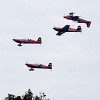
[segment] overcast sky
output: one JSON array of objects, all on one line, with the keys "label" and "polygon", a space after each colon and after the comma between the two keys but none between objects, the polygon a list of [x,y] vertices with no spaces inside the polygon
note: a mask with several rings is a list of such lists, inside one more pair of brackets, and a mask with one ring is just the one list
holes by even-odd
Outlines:
[{"label": "overcast sky", "polygon": [[[98,0],[69,0],[0,0],[0,100],[4,99],[8,93],[19,95],[23,95],[29,88],[32,90],[34,95],[38,95],[40,91],[45,92],[49,98],[56,100],[100,100],[100,43],[100,25],[99,27],[100,21],[100,1]],[[62,37],[56,36],[57,32],[52,29],[55,26],[63,27],[67,24],[69,24],[76,28],[79,24],[83,28],[82,33],[65,33]],[[63,18],[64,15],[68,15],[68,13],[73,11],[77,15],[78,15],[85,19],[92,21],[90,28],[87,28],[85,24],[81,24],[73,22]],[[40,45],[36,45],[32,44],[27,46],[26,44],[21,47],[16,46],[19,45],[11,40],[14,38],[27,38],[36,39],[41,36],[43,43]],[[54,65],[52,70],[47,70],[35,69],[35,71],[31,72],[29,70],[25,65],[27,61],[30,63],[37,63],[49,65],[47,64],[50,62]]]}]

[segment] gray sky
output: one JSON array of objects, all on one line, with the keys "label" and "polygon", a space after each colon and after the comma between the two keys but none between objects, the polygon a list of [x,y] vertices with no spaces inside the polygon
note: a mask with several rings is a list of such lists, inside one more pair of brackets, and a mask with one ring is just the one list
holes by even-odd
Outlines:
[{"label": "gray sky", "polygon": [[[31,0],[0,0],[0,59],[0,91],[1,89],[0,96],[1,100],[5,97],[10,93],[18,95],[22,94],[23,95],[25,91],[29,88],[33,91],[34,95],[38,94],[40,91],[44,91],[51,100],[54,98],[56,100],[99,100],[100,98],[100,44],[99,46],[100,40],[99,28],[100,18],[100,11],[99,13],[100,5],[100,0],[74,0],[76,1],[70,0]],[[58,26],[62,27],[67,24],[76,25],[71,27],[76,27],[79,25],[81,25],[83,29],[83,33],[66,33],[60,37],[56,36],[57,32],[52,29],[54,26]],[[36,39],[41,36],[44,44],[40,45],[23,45],[22,47],[18,47],[16,43],[11,40],[14,38],[27,38]],[[85,19],[92,21],[90,28],[87,28],[85,24],[78,24],[63,18],[63,16],[73,11],[77,15],[79,15]],[[30,63],[40,63],[48,65],[49,62],[52,62],[53,66],[53,71],[47,70],[43,70],[37,69],[31,73],[25,65],[26,61]]]}]

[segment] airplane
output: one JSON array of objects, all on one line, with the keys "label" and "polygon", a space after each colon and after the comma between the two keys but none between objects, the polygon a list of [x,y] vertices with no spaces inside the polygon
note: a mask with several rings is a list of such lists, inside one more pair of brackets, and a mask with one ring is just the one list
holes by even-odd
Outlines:
[{"label": "airplane", "polygon": [[40,36],[37,40],[27,39],[14,39],[12,40],[18,43],[19,43],[18,46],[23,46],[21,44],[41,44],[42,42],[41,38]]},{"label": "airplane", "polygon": [[56,31],[57,31],[59,32],[55,35],[61,36],[63,33],[68,32],[82,32],[81,26],[78,26],[77,29],[69,27],[71,26],[69,25],[65,25],[63,28],[57,27],[52,28]]},{"label": "airplane", "polygon": [[34,68],[47,69],[52,69],[52,63],[47,64],[49,65],[39,64],[32,64],[26,63],[25,65],[28,67],[30,67],[29,71],[34,71]]},{"label": "airplane", "polygon": [[72,12],[70,13],[68,13],[70,14],[63,17],[66,18],[66,19],[74,21],[80,23],[84,23],[88,26],[86,27],[90,27],[91,23],[91,21],[86,20],[82,19],[78,16],[73,16],[74,13]]}]

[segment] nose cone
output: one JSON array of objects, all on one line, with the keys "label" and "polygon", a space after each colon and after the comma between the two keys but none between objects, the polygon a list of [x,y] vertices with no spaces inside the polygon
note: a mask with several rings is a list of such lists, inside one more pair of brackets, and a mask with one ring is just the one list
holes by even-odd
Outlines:
[{"label": "nose cone", "polygon": [[65,18],[66,18],[66,16],[62,16]]},{"label": "nose cone", "polygon": [[54,27],[53,29],[55,30],[57,28]]},{"label": "nose cone", "polygon": [[63,16],[64,18],[69,19],[69,16]]},{"label": "nose cone", "polygon": [[25,65],[28,67],[28,66],[27,62]]},{"label": "nose cone", "polygon": [[27,66],[29,64],[26,63],[25,65]]},{"label": "nose cone", "polygon": [[11,39],[14,41],[15,41],[15,39]]}]

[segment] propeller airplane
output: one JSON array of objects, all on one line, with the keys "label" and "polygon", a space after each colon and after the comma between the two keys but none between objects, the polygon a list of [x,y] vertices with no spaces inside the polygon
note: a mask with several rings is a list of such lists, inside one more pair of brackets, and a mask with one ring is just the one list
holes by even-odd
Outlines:
[{"label": "propeller airplane", "polygon": [[26,63],[25,65],[30,68],[29,71],[34,71],[34,68],[47,69],[52,69],[52,63],[47,64],[49,65],[39,64],[32,64]]},{"label": "propeller airplane", "polygon": [[57,31],[59,32],[55,35],[61,36],[63,33],[68,32],[82,32],[81,26],[78,26],[77,29],[69,27],[71,26],[69,25],[65,25],[63,28],[57,27],[52,28],[56,31]]},{"label": "propeller airplane", "polygon": [[88,26],[86,27],[90,27],[91,23],[91,21],[85,20],[81,18],[79,17],[81,16],[73,16],[74,13],[72,12],[70,13],[68,13],[70,14],[63,17],[66,18],[66,19],[74,21],[80,23],[84,23]]},{"label": "propeller airplane", "polygon": [[18,43],[19,43],[18,46],[23,46],[21,44],[41,44],[42,42],[41,38],[40,36],[37,40],[29,39],[14,39],[12,40]]}]

